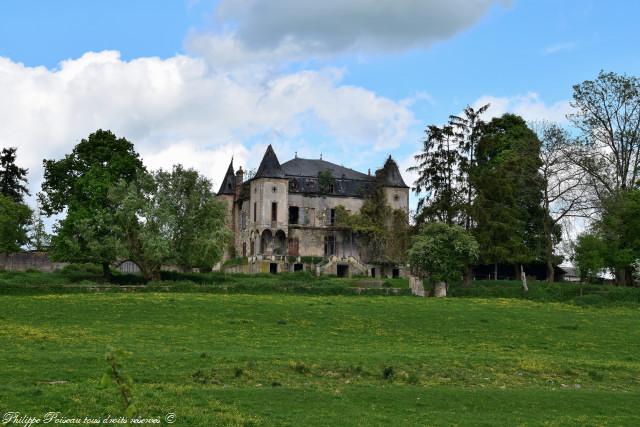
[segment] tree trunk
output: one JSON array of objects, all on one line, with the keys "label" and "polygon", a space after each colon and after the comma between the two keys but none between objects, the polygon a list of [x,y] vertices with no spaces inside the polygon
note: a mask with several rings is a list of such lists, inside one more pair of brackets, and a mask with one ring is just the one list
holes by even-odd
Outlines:
[{"label": "tree trunk", "polygon": [[522,265],[520,266],[521,272],[522,284],[524,292],[528,292],[528,290],[526,274]]},{"label": "tree trunk", "polygon": [[555,281],[555,270],[553,264],[553,263],[548,257],[547,262],[547,282],[552,283]]},{"label": "tree trunk", "polygon": [[521,272],[522,266],[520,265],[514,265],[514,270],[515,280],[521,280]]},{"label": "tree trunk", "polygon": [[102,265],[103,275],[104,279],[108,282],[112,282],[113,280],[113,276],[111,272],[110,266],[108,262],[103,262]]},{"label": "tree trunk", "polygon": [[472,274],[473,276],[472,268],[470,265],[466,265],[463,274],[463,286],[466,287],[470,287],[472,283]]},{"label": "tree trunk", "polygon": [[446,282],[436,282],[434,286],[434,292],[433,290],[434,297],[446,297],[447,295],[447,287],[448,287]]},{"label": "tree trunk", "polygon": [[494,280],[498,281],[498,265],[496,262],[494,265]]},{"label": "tree trunk", "polygon": [[623,286],[626,285],[626,273],[624,268],[616,268],[615,271],[616,284],[619,286]]},{"label": "tree trunk", "polygon": [[551,227],[553,227],[549,223],[548,213],[548,209],[544,209],[547,213],[543,222],[544,233],[545,237],[545,257],[547,273],[547,282],[553,283],[555,278],[554,276],[553,257],[553,240]]}]

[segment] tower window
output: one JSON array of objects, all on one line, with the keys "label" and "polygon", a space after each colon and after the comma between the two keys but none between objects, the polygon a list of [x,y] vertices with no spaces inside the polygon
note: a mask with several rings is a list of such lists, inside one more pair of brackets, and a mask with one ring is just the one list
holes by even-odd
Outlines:
[{"label": "tower window", "polygon": [[272,202],[271,219],[272,222],[276,222],[277,220],[277,202]]}]

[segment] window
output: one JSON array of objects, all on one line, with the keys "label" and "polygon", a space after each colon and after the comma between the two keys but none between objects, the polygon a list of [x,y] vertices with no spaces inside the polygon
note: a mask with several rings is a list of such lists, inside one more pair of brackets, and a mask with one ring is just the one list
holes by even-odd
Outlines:
[{"label": "window", "polygon": [[246,242],[243,242],[243,247],[242,251],[243,257],[246,257],[247,255],[247,246]]},{"label": "window", "polygon": [[254,202],[253,211],[253,221],[256,222],[257,222],[257,204],[258,203]]},{"label": "window", "polygon": [[295,206],[290,206],[289,209],[289,224],[299,224],[300,211],[299,207]]},{"label": "window", "polygon": [[331,225],[335,225],[336,219],[336,210],[334,209],[330,209],[329,224]]},{"label": "window", "polygon": [[272,187],[272,192],[275,193],[277,192],[277,187],[275,186]]},{"label": "window", "polygon": [[395,202],[399,201],[400,198],[398,194],[395,194],[394,197],[394,201],[397,201]]},{"label": "window", "polygon": [[328,193],[331,194],[335,192],[335,185],[332,183],[331,182],[328,186]]},{"label": "window", "polygon": [[325,236],[324,241],[324,252],[325,256],[330,256],[335,255],[335,236],[330,235],[332,236]]},{"label": "window", "polygon": [[272,222],[276,222],[277,220],[277,202],[272,202],[271,215],[271,220]]}]

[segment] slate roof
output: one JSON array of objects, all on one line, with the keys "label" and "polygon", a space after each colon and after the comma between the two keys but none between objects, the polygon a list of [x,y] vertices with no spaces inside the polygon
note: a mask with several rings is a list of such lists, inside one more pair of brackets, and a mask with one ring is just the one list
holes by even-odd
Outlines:
[{"label": "slate roof", "polygon": [[[321,172],[330,171],[334,179],[332,195],[337,196],[363,197],[371,192],[376,180],[375,176],[363,173],[320,159],[306,159],[297,157],[284,163],[280,164],[273,147],[269,144],[255,175],[252,179],[265,178],[284,178],[289,180],[289,193],[319,193],[319,182],[318,177]],[[389,156],[383,168],[384,184],[390,187],[409,188],[403,180],[396,162]]]},{"label": "slate roof", "polygon": [[295,158],[282,164],[282,168],[287,177],[310,177],[317,178],[320,172],[330,170],[334,179],[343,179],[358,180],[373,181],[374,177],[333,163],[318,159],[311,159]]},{"label": "slate roof", "polygon": [[273,149],[269,144],[257,171],[253,179],[262,178],[285,178],[285,174]]},{"label": "slate roof", "polygon": [[229,165],[228,169],[222,182],[219,190],[217,194],[219,195],[226,194],[232,195],[235,194],[235,189],[236,179],[234,170],[233,165],[233,158]]},{"label": "slate roof", "polygon": [[389,156],[383,168],[384,178],[384,182],[385,186],[392,187],[409,188],[404,181],[398,167],[397,163]]}]

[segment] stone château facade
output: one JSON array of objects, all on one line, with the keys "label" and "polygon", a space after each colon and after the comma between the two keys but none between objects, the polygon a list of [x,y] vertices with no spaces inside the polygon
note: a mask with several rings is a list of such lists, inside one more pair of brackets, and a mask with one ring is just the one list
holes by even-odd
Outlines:
[{"label": "stone ch\u00e2teau facade", "polygon": [[[239,270],[251,272],[267,272],[294,271],[313,268],[318,273],[345,275],[360,274],[379,277],[403,274],[401,266],[377,266],[369,264],[366,243],[360,242],[350,233],[343,233],[336,225],[336,208],[343,205],[349,212],[358,212],[375,184],[375,177],[319,159],[305,159],[296,157],[284,163],[280,163],[271,145],[269,145],[255,175],[244,182],[244,170],[234,171],[232,159],[217,195],[227,206],[229,214],[229,224],[233,232],[233,246],[237,257],[247,257],[248,263]],[[390,166],[385,168],[383,190],[389,206],[409,213],[409,188],[405,183],[395,162],[389,158]]]}]

